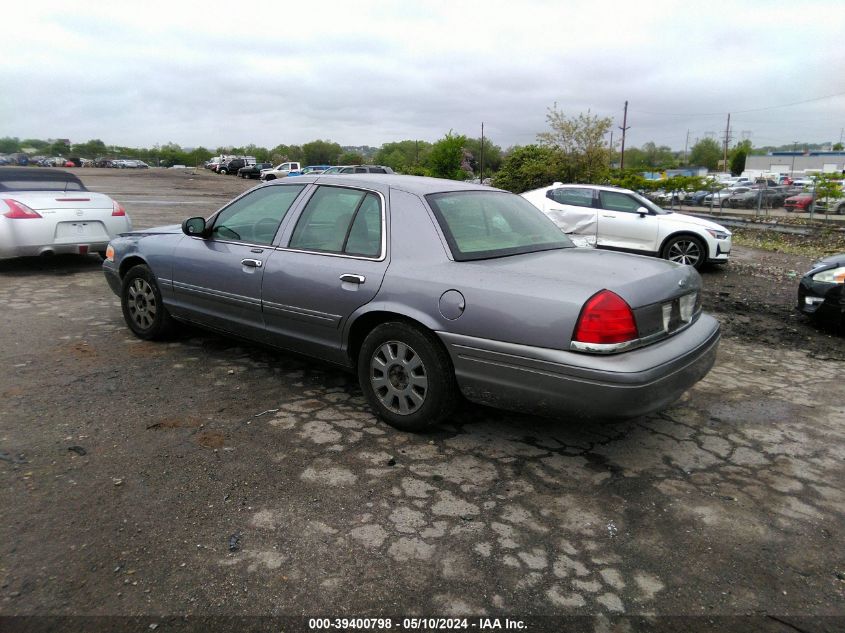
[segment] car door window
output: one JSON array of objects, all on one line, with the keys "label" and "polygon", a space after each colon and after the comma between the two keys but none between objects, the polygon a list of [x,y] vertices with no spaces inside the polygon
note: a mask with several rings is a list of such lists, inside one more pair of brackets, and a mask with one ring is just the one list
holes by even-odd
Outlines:
[{"label": "car door window", "polygon": [[600,191],[601,208],[608,210],[636,213],[640,206],[644,206],[640,202],[628,195],[623,193],[616,192]]},{"label": "car door window", "polygon": [[381,205],[379,198],[373,193],[360,190],[338,187],[323,186],[318,188],[307,204],[298,221],[290,240],[289,246],[294,249],[373,257],[377,257],[381,251],[382,236]]},{"label": "car door window", "polygon": [[212,239],[231,240],[266,245],[271,244],[281,222],[299,194],[306,185],[284,185],[265,187],[254,191],[240,198],[221,211],[215,219],[212,231]]},{"label": "car door window", "polygon": [[584,207],[593,207],[593,190],[582,188],[559,188],[547,191],[547,197],[561,204]]}]

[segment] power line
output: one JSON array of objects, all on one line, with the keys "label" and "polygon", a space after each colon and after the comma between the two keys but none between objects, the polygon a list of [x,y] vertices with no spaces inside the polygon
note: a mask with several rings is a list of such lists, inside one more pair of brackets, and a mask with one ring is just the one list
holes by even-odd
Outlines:
[{"label": "power line", "polygon": [[[781,108],[790,107],[837,97],[845,95],[845,92],[841,92],[800,101],[789,103],[750,109],[740,110],[731,109],[731,113],[738,114],[771,110]],[[648,111],[640,110],[640,113],[663,116],[724,116],[726,111],[720,112],[698,113],[672,113]]]}]

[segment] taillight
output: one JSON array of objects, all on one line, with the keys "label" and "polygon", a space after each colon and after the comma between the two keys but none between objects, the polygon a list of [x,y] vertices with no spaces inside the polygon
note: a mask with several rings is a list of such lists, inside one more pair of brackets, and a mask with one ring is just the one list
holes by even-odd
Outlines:
[{"label": "taillight", "polygon": [[9,207],[9,211],[3,214],[5,217],[13,219],[32,219],[41,218],[42,216],[24,204],[12,199],[3,199],[3,202]]},{"label": "taillight", "polygon": [[592,296],[584,305],[576,325],[573,340],[584,343],[605,344],[614,344],[634,340],[638,337],[638,333],[633,313],[629,305],[618,295],[605,289]]},{"label": "taillight", "polygon": [[112,216],[118,216],[122,217],[126,215],[124,207],[119,203],[117,201],[113,201],[113,209]]}]

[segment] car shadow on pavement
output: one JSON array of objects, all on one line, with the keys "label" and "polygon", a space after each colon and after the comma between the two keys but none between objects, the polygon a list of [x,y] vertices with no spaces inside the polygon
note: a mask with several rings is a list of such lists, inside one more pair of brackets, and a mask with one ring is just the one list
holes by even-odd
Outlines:
[{"label": "car shadow on pavement", "polygon": [[65,275],[80,273],[86,273],[100,270],[102,265],[102,258],[94,253],[86,255],[60,255],[36,257],[24,257],[5,260],[0,261],[0,275],[13,276],[25,276],[42,274]]}]

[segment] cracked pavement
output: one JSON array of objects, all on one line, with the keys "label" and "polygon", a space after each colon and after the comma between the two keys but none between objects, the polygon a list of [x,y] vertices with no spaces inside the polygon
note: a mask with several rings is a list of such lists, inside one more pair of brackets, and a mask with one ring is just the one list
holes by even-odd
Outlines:
[{"label": "cracked pavement", "polygon": [[[253,346],[188,327],[168,343],[139,342],[124,325],[118,300],[107,288],[96,257],[0,263],[0,303],[3,315],[0,388],[0,615],[30,614],[375,615],[709,614],[845,615],[845,491],[845,408],[841,361],[810,358],[804,351],[724,338],[714,370],[676,404],[659,414],[615,424],[586,424],[576,419],[547,420],[465,404],[448,424],[425,436],[401,433],[376,420],[366,406],[353,376],[311,360]],[[146,226],[146,208],[128,209],[137,226]],[[169,187],[146,175],[132,186]],[[173,222],[186,215],[177,206],[171,212]],[[156,196],[179,196],[175,186]]]}]

